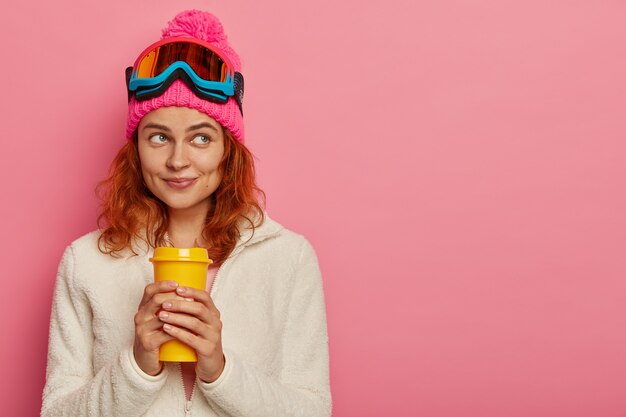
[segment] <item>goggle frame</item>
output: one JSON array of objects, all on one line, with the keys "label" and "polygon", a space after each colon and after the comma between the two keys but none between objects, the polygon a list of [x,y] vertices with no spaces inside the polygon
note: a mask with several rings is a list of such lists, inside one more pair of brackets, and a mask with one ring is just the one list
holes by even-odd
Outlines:
[{"label": "goggle frame", "polygon": [[[146,47],[135,61],[132,67],[126,68],[126,81],[129,101],[134,96],[136,100],[141,101],[157,97],[164,93],[176,79],[181,79],[199,98],[225,105],[229,97],[234,97],[242,114],[243,86],[243,75],[235,71],[229,59],[221,54],[209,43],[191,37],[169,37],[160,40]],[[136,77],[142,60],[150,53],[165,45],[173,43],[188,43],[204,47],[216,55],[223,63],[227,69],[224,81],[206,80],[198,76],[188,62],[178,60],[173,62],[163,71],[153,78]]]}]

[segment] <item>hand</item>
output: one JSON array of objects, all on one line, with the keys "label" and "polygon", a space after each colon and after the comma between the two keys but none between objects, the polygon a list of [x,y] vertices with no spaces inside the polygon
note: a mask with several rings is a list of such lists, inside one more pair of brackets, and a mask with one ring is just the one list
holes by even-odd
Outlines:
[{"label": "hand", "polygon": [[203,382],[214,382],[221,374],[225,365],[225,360],[222,347],[221,338],[222,323],[220,319],[220,312],[215,306],[208,292],[188,287],[178,287],[175,292],[185,299],[168,300],[162,304],[163,311],[159,312],[159,319],[165,323],[163,330],[168,334],[195,349],[198,357],[196,368],[196,374]]},{"label": "hand", "polygon": [[159,360],[159,347],[164,343],[174,338],[161,330],[164,323],[158,319],[157,314],[164,302],[178,298],[174,291],[179,285],[174,281],[161,281],[159,282],[150,284],[145,287],[144,294],[134,318],[135,326],[134,354],[137,364],[146,374],[154,376],[160,373],[162,369],[162,364]]}]

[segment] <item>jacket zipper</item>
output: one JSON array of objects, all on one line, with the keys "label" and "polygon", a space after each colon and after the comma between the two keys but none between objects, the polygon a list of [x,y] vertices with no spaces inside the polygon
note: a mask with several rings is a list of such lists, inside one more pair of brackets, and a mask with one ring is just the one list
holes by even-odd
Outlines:
[{"label": "jacket zipper", "polygon": [[[196,384],[195,379],[192,387],[191,394],[189,400],[186,399],[186,395],[182,365],[183,364],[179,363],[179,368],[180,374],[181,384],[183,391],[183,396],[185,399],[185,407],[184,409],[185,413],[185,417],[191,417],[191,410],[192,402],[196,389]],[[217,270],[213,280],[212,279],[211,285],[209,289],[209,294],[211,294],[213,288],[216,280],[217,280],[219,272],[221,271],[223,264]]]},{"label": "jacket zipper", "polygon": [[191,394],[189,400],[186,399],[186,394],[184,380],[183,372],[182,367],[182,365],[179,361],[178,365],[179,367],[181,384],[183,392],[183,397],[185,400],[185,405],[184,409],[186,417],[191,416],[191,407],[196,385],[195,380],[192,386]]},{"label": "jacket zipper", "polygon": [[215,282],[217,279],[220,271],[221,271],[223,264],[217,270],[208,292],[209,292],[209,295],[212,295],[212,291],[215,284]]}]

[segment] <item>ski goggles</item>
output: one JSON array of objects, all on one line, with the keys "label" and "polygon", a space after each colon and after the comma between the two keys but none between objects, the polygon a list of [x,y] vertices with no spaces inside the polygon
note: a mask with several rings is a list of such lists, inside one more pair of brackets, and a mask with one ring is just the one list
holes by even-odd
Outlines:
[{"label": "ski goggles", "polygon": [[157,97],[164,93],[175,80],[180,79],[200,98],[213,102],[223,104],[227,102],[230,97],[234,97],[242,113],[243,87],[243,75],[235,71],[227,58],[219,54],[211,44],[194,38],[178,37],[169,37],[161,40],[147,47],[139,56],[132,67],[126,68],[126,77],[129,101],[134,96],[136,100],[141,101]]}]

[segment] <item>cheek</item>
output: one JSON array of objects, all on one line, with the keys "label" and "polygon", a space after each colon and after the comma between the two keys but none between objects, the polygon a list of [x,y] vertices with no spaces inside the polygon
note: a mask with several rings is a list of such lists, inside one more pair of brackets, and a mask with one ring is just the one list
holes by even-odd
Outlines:
[{"label": "cheek", "polygon": [[149,152],[139,152],[139,158],[142,174],[145,176],[150,175],[155,173],[159,170],[157,169],[159,165],[157,157]]},{"label": "cheek", "polygon": [[205,164],[205,171],[213,175],[217,174],[219,170],[219,161],[212,161],[209,163]]},{"label": "cheek", "polygon": [[221,158],[212,158],[204,161],[203,168],[205,178],[205,183],[204,188],[212,192],[218,187],[221,182],[223,177],[222,173],[220,169],[220,164]]},{"label": "cheek", "polygon": [[201,159],[200,165],[205,173],[209,173],[215,175],[219,169],[219,167],[222,157],[222,153],[216,153],[214,154],[208,155]]}]

